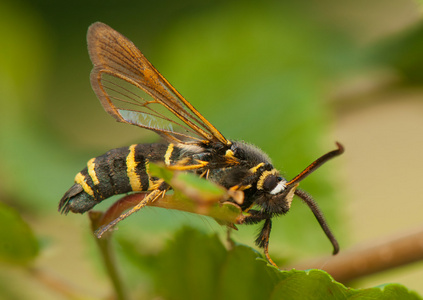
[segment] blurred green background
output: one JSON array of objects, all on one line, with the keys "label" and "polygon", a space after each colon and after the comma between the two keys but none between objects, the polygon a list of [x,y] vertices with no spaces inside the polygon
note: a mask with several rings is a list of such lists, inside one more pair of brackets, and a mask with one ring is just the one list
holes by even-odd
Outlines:
[{"label": "blurred green background", "polygon": [[[86,216],[75,215],[61,216],[55,211],[59,200],[88,160],[111,149],[135,143],[152,142],[157,138],[149,132],[116,122],[104,112],[89,85],[90,64],[85,37],[88,26],[96,21],[104,22],[131,39],[160,72],[212,123],[228,138],[245,140],[261,147],[289,180],[318,156],[334,148],[336,139],[345,145],[346,153],[308,178],[300,185],[316,199],[344,249],[359,243],[367,243],[421,226],[421,213],[423,209],[421,177],[423,142],[423,88],[423,28],[421,20],[421,2],[408,0],[374,1],[186,1],[4,1],[0,2],[0,96],[2,116],[0,120],[0,201],[16,208],[33,228],[42,246],[41,253],[34,264],[73,284],[93,297],[106,294],[109,288],[99,265]],[[331,247],[310,211],[298,201],[294,201],[291,213],[275,222],[270,242],[271,257],[292,262],[320,255],[329,255]],[[180,227],[187,224],[207,232],[217,232],[224,238],[225,230],[209,219],[180,212],[148,208],[119,225],[118,235],[136,238],[142,248],[153,251],[161,246]],[[370,278],[357,284],[362,287],[389,282],[399,282],[422,293],[423,265],[419,263]],[[21,285],[32,287],[39,299],[56,299],[55,295],[28,279],[21,272],[0,267],[0,278],[10,277]],[[252,246],[258,227],[241,227],[233,237],[238,241]],[[107,208],[114,200],[107,200],[99,208]],[[137,286],[143,279],[133,278],[131,284]],[[130,272],[128,263],[124,264],[125,272]]]}]

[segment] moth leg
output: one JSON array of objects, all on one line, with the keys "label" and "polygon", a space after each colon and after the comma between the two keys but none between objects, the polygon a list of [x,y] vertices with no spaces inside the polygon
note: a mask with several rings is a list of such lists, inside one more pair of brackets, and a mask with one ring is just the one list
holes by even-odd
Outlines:
[{"label": "moth leg", "polygon": [[267,213],[260,211],[254,210],[250,210],[247,212],[251,215],[246,216],[239,221],[240,224],[256,224],[263,220],[265,220],[263,227],[255,241],[257,246],[264,249],[264,254],[269,263],[274,266],[277,267],[277,266],[270,257],[268,251],[270,234],[272,225],[271,219],[271,215]]},{"label": "moth leg", "polygon": [[264,248],[264,253],[266,258],[270,264],[276,267],[278,267],[270,257],[269,252],[268,254],[269,240],[272,224],[271,219],[266,219],[263,227],[259,235],[256,240],[256,244],[260,247]]},{"label": "moth leg", "polygon": [[160,187],[154,190],[140,202],[135,206],[126,212],[122,213],[119,217],[115,219],[106,225],[103,226],[96,230],[94,234],[99,238],[107,231],[117,224],[119,222],[123,220],[132,214],[138,211],[148,204],[155,201],[156,200],[167,192],[168,188],[164,189]]},{"label": "moth leg", "polygon": [[210,169],[205,170],[199,177],[202,178],[208,179],[209,175]]},{"label": "moth leg", "polygon": [[262,221],[267,219],[271,219],[271,214],[257,210],[249,209],[248,211],[248,215],[243,216],[239,218],[238,217],[237,224],[256,224]]}]

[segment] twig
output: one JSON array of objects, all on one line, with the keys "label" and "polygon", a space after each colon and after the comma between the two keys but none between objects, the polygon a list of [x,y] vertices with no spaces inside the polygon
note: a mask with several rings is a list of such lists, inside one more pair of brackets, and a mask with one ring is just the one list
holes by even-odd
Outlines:
[{"label": "twig", "polygon": [[33,267],[28,269],[31,276],[47,287],[51,290],[61,295],[65,298],[71,300],[94,299],[84,296],[80,293],[76,292],[75,289],[65,282],[57,278],[57,276],[53,275],[42,269]]},{"label": "twig", "polygon": [[417,231],[405,233],[393,238],[391,237],[376,244],[364,245],[345,251],[341,251],[338,255],[331,258],[322,258],[307,262],[297,264],[290,267],[298,269],[320,268],[332,275],[334,279],[340,282],[348,282],[369,275],[415,262],[423,259],[423,229],[419,228]]}]

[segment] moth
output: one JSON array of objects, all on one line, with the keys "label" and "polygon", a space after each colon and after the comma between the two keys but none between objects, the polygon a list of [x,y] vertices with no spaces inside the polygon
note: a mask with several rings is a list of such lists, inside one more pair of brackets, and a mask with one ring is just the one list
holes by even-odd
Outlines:
[{"label": "moth", "polygon": [[116,219],[100,229],[99,236],[123,219],[165,195],[172,187],[162,179],[149,175],[149,163],[161,163],[181,172],[189,172],[206,179],[228,190],[242,192],[243,196],[241,200],[230,199],[226,200],[239,206],[243,213],[238,224],[254,224],[263,222],[263,226],[256,240],[256,244],[263,249],[267,259],[271,264],[275,265],[268,253],[269,240],[273,218],[289,212],[294,195],[301,198],[309,207],[333,246],[333,255],[339,251],[339,245],[314,200],[305,192],[297,188],[300,182],[328,160],[343,153],[344,147],[337,142],[337,149],[329,152],[317,159],[290,181],[282,177],[265,153],[255,146],[242,141],[228,140],[208,121],[160,74],[131,41],[107,25],[97,22],[90,26],[87,35],[89,55],[94,66],[91,75],[91,85],[106,112],[118,121],[153,131],[161,137],[164,143],[138,144],[111,150],[102,155],[89,160],[86,167],[76,175],[74,184],[64,195],[59,204],[59,211],[66,214],[70,211],[76,213],[85,213],[102,201],[114,195],[133,192],[144,193],[146,197],[134,207],[123,213]]}]

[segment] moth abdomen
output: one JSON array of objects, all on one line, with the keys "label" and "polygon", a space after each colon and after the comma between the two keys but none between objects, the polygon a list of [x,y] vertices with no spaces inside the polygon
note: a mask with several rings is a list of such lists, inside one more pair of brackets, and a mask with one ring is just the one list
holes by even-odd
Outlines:
[{"label": "moth abdomen", "polygon": [[75,183],[63,196],[59,203],[59,211],[64,214],[66,214],[70,211],[77,213],[83,213],[89,210],[93,207],[98,203],[92,196],[85,192],[80,184]]},{"label": "moth abdomen", "polygon": [[164,161],[166,152],[169,146],[164,144],[135,144],[128,147],[113,149],[100,156],[94,158],[88,161],[87,167],[82,170],[75,177],[75,183],[65,194],[62,198],[59,204],[59,210],[64,213],[71,211],[77,213],[83,213],[89,210],[100,202],[114,195],[123,194],[134,191],[148,191],[151,184],[151,179],[148,173],[148,165],[150,161],[155,162]]}]

